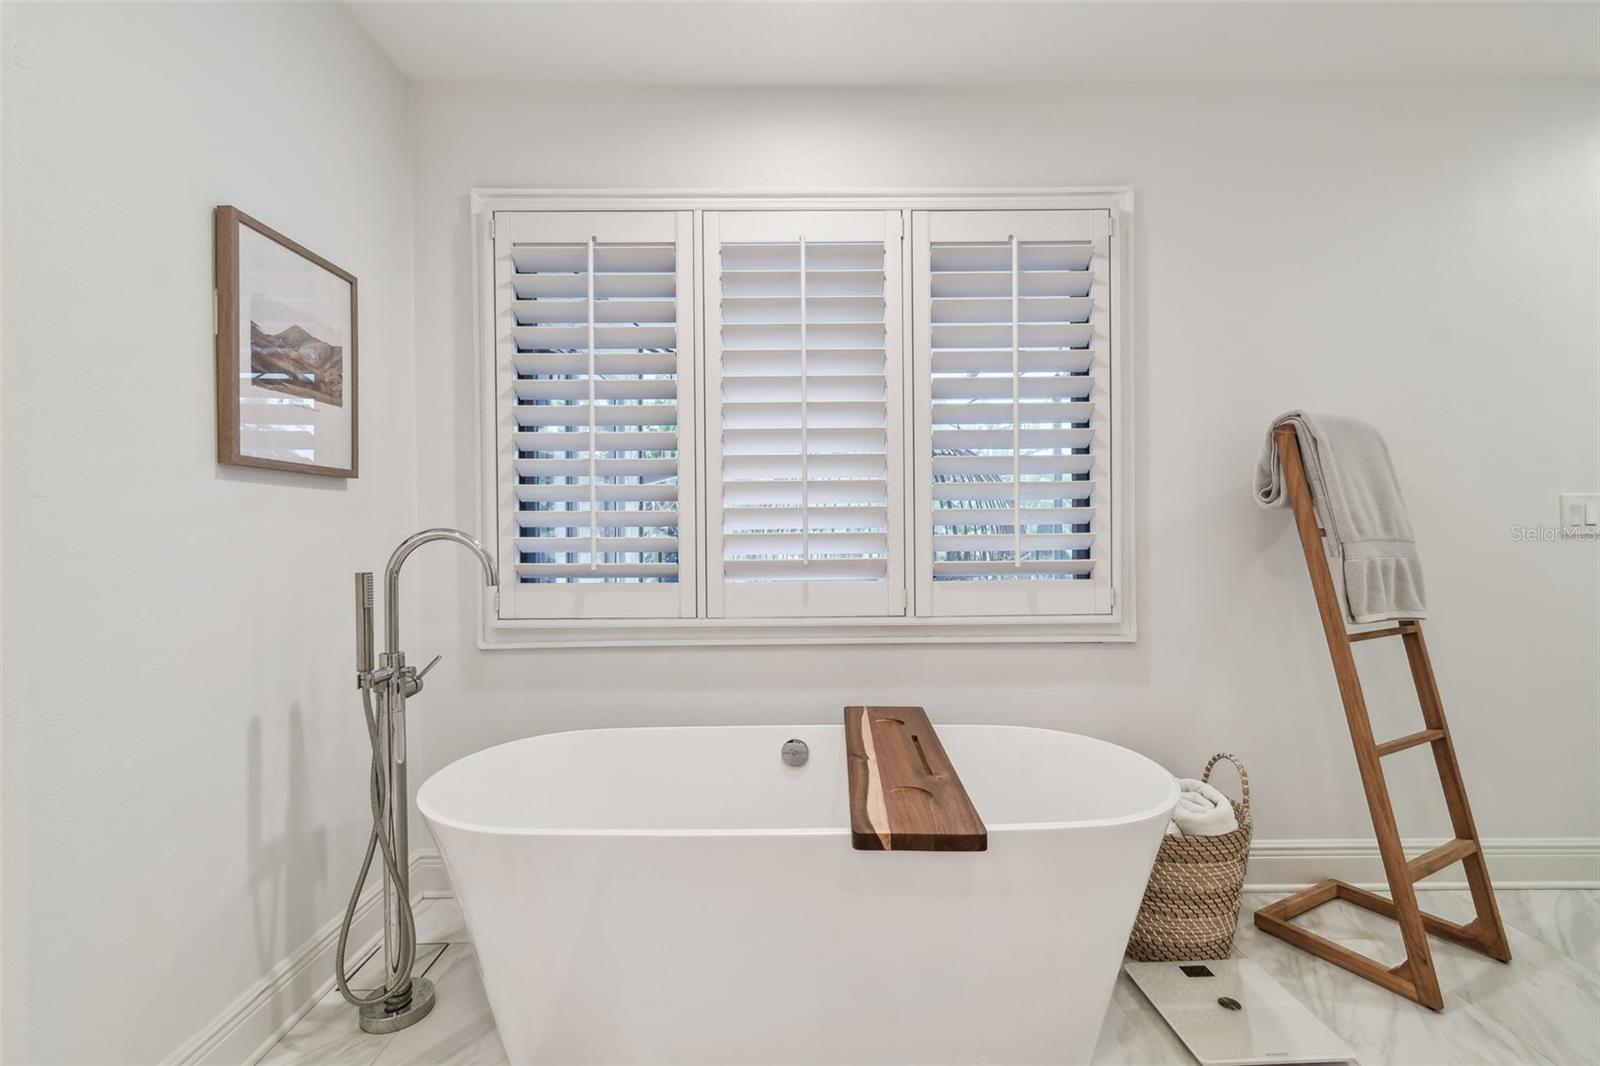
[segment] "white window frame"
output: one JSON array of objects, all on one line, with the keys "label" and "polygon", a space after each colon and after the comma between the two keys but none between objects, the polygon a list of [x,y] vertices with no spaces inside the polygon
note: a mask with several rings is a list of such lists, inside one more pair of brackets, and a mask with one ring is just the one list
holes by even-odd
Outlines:
[{"label": "white window frame", "polygon": [[[498,543],[500,527],[499,433],[493,219],[496,212],[692,211],[691,247],[678,250],[682,260],[696,263],[693,293],[686,293],[699,335],[679,337],[679,346],[692,346],[696,368],[679,405],[693,403],[693,417],[684,421],[698,435],[709,401],[705,375],[697,367],[705,352],[703,315],[705,288],[702,213],[709,211],[786,211],[893,210],[903,218],[902,249],[910,243],[913,211],[1101,210],[1109,213],[1111,260],[1109,381],[1111,514],[1109,610],[1103,614],[1072,616],[982,616],[942,618],[906,614],[842,619],[784,618],[541,619],[500,617],[500,597],[488,589],[480,594],[478,646],[487,649],[718,645],[1131,642],[1135,640],[1134,415],[1133,257],[1125,251],[1134,246],[1134,193],[1128,186],[1070,189],[944,190],[785,192],[758,195],[712,190],[564,190],[474,189],[469,202],[475,313],[474,371],[476,384],[477,508],[480,533]],[[900,278],[905,377],[898,392],[907,418],[918,391],[914,385],[912,268]],[[692,498],[700,530],[707,530],[707,498],[719,485],[707,466],[709,449],[694,447],[696,495]],[[917,513],[908,497],[903,526],[906,594],[916,595]],[[921,463],[906,465],[907,494],[915,494]],[[687,577],[704,570],[691,561]]]}]

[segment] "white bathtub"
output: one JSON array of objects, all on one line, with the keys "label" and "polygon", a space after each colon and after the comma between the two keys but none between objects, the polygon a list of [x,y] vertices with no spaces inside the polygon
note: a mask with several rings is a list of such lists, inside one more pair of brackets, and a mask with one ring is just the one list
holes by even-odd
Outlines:
[{"label": "white bathtub", "polygon": [[[443,768],[423,785],[417,799],[440,847],[474,944],[501,1037],[512,1063],[1082,1063],[1093,1049],[1147,876],[1177,793],[1172,776],[1139,754],[1089,738],[1045,729],[941,725],[939,735],[990,832],[987,853],[857,853],[850,844],[842,726],[595,729],[541,736],[482,750]],[[780,745],[792,736],[810,745],[810,763],[793,769],[780,760]]]}]

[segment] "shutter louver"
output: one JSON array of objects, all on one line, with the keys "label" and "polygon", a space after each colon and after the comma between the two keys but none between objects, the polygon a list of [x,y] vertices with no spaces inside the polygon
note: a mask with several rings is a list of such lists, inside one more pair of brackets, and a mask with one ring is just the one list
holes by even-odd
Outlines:
[{"label": "shutter louver", "polygon": [[707,246],[709,405],[715,408],[713,455],[722,480],[712,523],[712,614],[746,617],[884,614],[900,608],[901,554],[894,540],[899,508],[899,278],[898,215],[881,212],[707,214]]},{"label": "shutter louver", "polygon": [[501,454],[511,485],[507,502],[518,615],[540,617],[639,617],[693,615],[692,577],[685,579],[687,499],[680,477],[686,468],[679,404],[689,400],[684,350],[687,264],[680,262],[679,218],[673,212],[599,215],[512,215],[504,241],[497,240],[497,269],[503,271],[509,366],[502,366],[508,447]]},{"label": "shutter louver", "polygon": [[1041,211],[1037,212],[931,212],[917,217],[918,394],[927,419],[918,423],[920,613],[939,615],[1109,612],[1108,538],[1109,346],[1108,216],[1102,211]]}]

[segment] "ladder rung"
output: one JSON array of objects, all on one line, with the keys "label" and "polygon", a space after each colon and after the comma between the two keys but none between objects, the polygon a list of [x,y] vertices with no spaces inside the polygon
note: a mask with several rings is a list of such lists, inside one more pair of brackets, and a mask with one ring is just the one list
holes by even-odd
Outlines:
[{"label": "ladder rung", "polygon": [[1407,867],[1409,877],[1413,883],[1468,857],[1478,852],[1479,848],[1476,841],[1468,839],[1456,839],[1427,852],[1408,862]]},{"label": "ladder rung", "polygon": [[1375,749],[1377,754],[1381,757],[1411,748],[1426,743],[1442,740],[1445,735],[1443,730],[1431,729],[1421,731],[1381,743],[1376,745]]},{"label": "ladder rung", "polygon": [[1353,643],[1392,636],[1401,635],[1411,632],[1414,627],[1414,623],[1401,623],[1400,625],[1376,630],[1347,634],[1349,641]]}]

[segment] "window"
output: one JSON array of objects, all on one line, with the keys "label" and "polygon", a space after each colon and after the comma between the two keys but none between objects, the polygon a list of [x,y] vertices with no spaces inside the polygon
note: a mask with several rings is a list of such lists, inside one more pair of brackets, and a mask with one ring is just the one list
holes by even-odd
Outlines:
[{"label": "window", "polygon": [[694,617],[693,435],[684,431],[693,396],[692,323],[687,247],[687,212],[542,213],[512,213],[495,233],[500,481],[502,610],[526,619]]},{"label": "window", "polygon": [[898,212],[705,212],[706,299],[708,584],[710,617],[838,617],[904,614],[902,502],[903,478],[889,476],[901,464],[900,214]]},{"label": "window", "polygon": [[953,212],[915,213],[916,474],[919,571],[918,613],[927,616],[1104,614],[1111,606],[1105,529],[1110,511],[1108,365],[1108,213],[1087,211]]},{"label": "window", "polygon": [[485,626],[485,646],[717,642],[1131,639],[1128,420],[1121,244],[1126,193],[990,196],[869,196],[787,201],[683,196],[591,198],[533,194],[476,194],[485,239],[485,505],[502,566],[502,588]]}]

